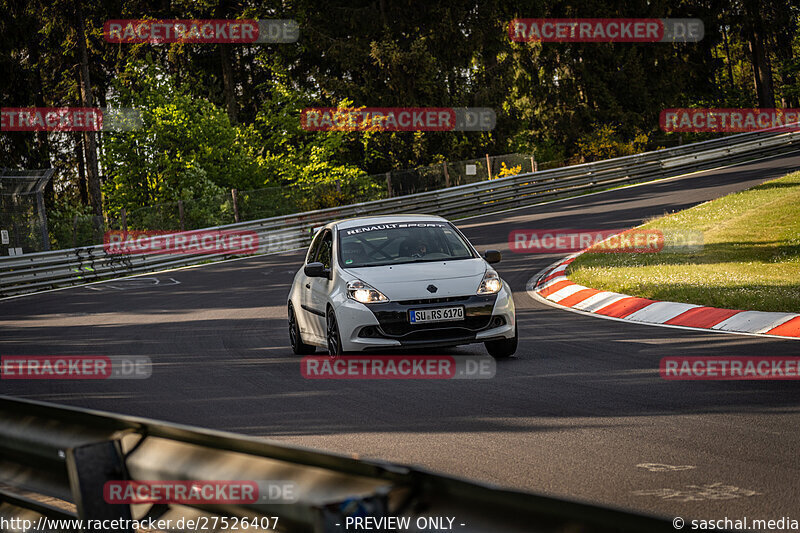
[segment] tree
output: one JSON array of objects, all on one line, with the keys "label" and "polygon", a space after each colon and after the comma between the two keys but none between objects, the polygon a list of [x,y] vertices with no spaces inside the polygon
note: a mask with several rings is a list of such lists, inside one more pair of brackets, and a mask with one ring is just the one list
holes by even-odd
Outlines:
[{"label": "tree", "polygon": [[118,94],[113,103],[123,107],[133,107],[140,110],[143,124],[141,130],[106,134],[104,164],[109,171],[105,189],[109,204],[113,210],[138,207],[165,202],[224,194],[232,188],[262,188],[268,180],[267,175],[255,161],[254,149],[239,129],[231,124],[226,113],[208,100],[194,96],[184,87],[176,84],[174,78],[158,65],[147,61],[132,61],[114,86]]},{"label": "tree", "polygon": [[[87,179],[89,196],[94,217],[103,217],[103,206],[97,154],[97,142],[96,131],[84,131],[84,141]],[[86,29],[84,17],[80,2],[76,5],[75,20],[75,28],[80,60],[81,99],[83,107],[90,108],[94,106],[94,101],[89,71],[89,58],[86,43]]]}]

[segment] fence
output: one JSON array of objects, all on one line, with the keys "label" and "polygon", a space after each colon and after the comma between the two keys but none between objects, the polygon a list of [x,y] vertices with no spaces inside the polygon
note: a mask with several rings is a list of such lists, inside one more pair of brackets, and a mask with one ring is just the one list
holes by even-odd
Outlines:
[{"label": "fence", "polygon": [[[507,154],[462,161],[448,162],[406,170],[397,170],[381,174],[361,176],[345,182],[317,184],[306,189],[295,187],[272,187],[254,190],[231,190],[224,194],[152,205],[131,210],[121,210],[105,217],[76,215],[69,218],[50,218],[50,235],[54,248],[88,246],[101,243],[103,231],[97,229],[114,230],[134,229],[140,230],[183,231],[296,213],[346,204],[364,202],[428,191],[495,178],[511,171],[518,173],[532,170],[532,156],[523,154]],[[19,227],[28,227],[31,234],[39,226],[36,218],[25,218],[24,213],[17,212],[16,223]],[[45,250],[38,240],[26,242],[25,253]]]},{"label": "fence", "polygon": [[406,170],[397,170],[386,174],[389,196],[399,196],[431,191],[497,178],[505,175],[520,174],[534,171],[536,164],[532,155],[515,153],[497,156],[488,156],[467,160],[452,162],[445,162],[435,165]]},{"label": "fence", "polygon": [[3,168],[0,172],[0,256],[17,255],[30,249],[48,251],[50,247],[48,228],[43,196],[43,190],[54,173],[54,169],[17,171]]},{"label": "fence", "polygon": [[[256,232],[260,239],[259,252],[265,253],[295,249],[305,246],[310,241],[312,228],[336,219],[358,216],[410,212],[436,214],[451,218],[498,211],[605,189],[616,186],[679,175],[693,171],[799,149],[800,132],[765,131],[738,135],[618,158],[479,182],[440,190],[344,206],[215,227],[209,229],[248,230]],[[117,255],[107,253],[101,245],[31,254],[20,257],[0,258],[0,295],[9,295],[192,264],[231,257],[225,253],[195,256],[153,255]]]},{"label": "fence", "polygon": [[350,183],[350,187],[337,188],[333,185],[322,185],[306,192],[288,187],[275,187],[244,191],[232,190],[225,194],[154,205],[131,210],[123,210],[107,218],[91,216],[75,216],[69,219],[50,219],[52,240],[63,248],[85,246],[102,243],[103,234],[95,228],[100,227],[106,230],[129,230],[185,231],[269,217],[286,215],[303,211],[304,200],[313,199],[318,203],[333,205],[338,205],[343,198],[351,198],[357,202],[379,199],[386,196],[384,187],[366,187],[361,190]]},{"label": "fence", "polygon": [[[226,433],[158,422],[152,420],[0,397],[0,521],[18,519],[37,524],[40,519],[131,520],[131,505],[108,504],[102,495],[106,481],[228,480],[261,481],[290,480],[293,484],[293,504],[260,500],[255,503],[212,503],[154,504],[145,513],[156,520],[172,520],[173,531],[197,531],[199,527],[174,527],[180,518],[215,523],[213,518],[234,517],[250,520],[269,519],[270,530],[277,521],[277,531],[328,533],[344,531],[348,516],[373,517],[406,516],[414,523],[420,517],[454,516],[453,529],[465,532],[581,531],[585,532],[638,531],[675,531],[667,520],[474,483],[398,464],[353,459]],[[49,530],[73,531],[77,528],[53,528]],[[132,527],[114,530],[133,533]]]},{"label": "fence", "polygon": [[[43,241],[42,222],[44,213],[35,212],[35,199],[32,195],[34,210],[2,209],[8,225],[15,228],[19,247],[26,253],[49,250],[48,244],[56,248],[74,248],[102,243],[104,230],[134,230],[184,231],[296,213],[318,209],[431,191],[539,170],[556,168],[576,163],[574,158],[550,161],[536,161],[532,155],[515,153],[438,164],[410,169],[395,170],[387,173],[362,176],[344,183],[320,183],[307,190],[296,187],[272,187],[253,190],[232,190],[223,194],[164,203],[128,210],[122,209],[105,216],[75,215],[65,218],[51,216],[49,220],[49,243]],[[4,249],[0,256],[9,255]]]}]

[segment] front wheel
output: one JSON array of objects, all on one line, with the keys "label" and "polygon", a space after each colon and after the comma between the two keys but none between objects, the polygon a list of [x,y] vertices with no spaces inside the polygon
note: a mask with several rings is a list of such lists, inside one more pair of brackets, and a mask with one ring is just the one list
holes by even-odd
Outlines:
[{"label": "front wheel", "polygon": [[343,354],[341,339],[337,321],[333,309],[329,307],[326,314],[326,337],[329,356],[338,356]]},{"label": "front wheel", "polygon": [[296,316],[291,302],[288,307],[288,315],[289,335],[292,349],[295,355],[305,355],[312,354],[317,350],[314,346],[306,344],[302,341]]},{"label": "front wheel", "polygon": [[496,359],[501,359],[510,357],[516,352],[518,345],[518,331],[516,323],[515,325],[514,335],[512,338],[493,341],[488,341],[484,343],[489,354]]}]

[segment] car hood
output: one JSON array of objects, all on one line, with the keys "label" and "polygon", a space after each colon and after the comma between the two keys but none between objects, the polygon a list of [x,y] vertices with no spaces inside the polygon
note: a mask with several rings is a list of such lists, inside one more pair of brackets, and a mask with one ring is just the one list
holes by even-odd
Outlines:
[{"label": "car hood", "polygon": [[[349,273],[380,291],[391,300],[400,300],[472,295],[476,292],[486,270],[486,262],[480,258],[473,259],[416,263],[346,269]],[[435,285],[436,291],[431,293],[428,289],[428,285]]]}]

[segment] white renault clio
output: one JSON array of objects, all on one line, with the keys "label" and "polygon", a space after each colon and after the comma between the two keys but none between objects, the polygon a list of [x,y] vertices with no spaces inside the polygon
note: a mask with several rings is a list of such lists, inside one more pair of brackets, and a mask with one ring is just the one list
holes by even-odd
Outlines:
[{"label": "white renault clio", "polygon": [[432,348],[483,342],[491,356],[502,358],[515,354],[518,339],[512,291],[489,264],[500,261],[500,253],[489,249],[482,257],[454,225],[440,217],[425,215],[395,215],[349,219],[330,223],[317,232],[308,250],[304,265],[295,276],[288,301],[288,320],[291,345],[296,354],[312,354],[317,346],[326,348],[331,355],[398,348]]}]

